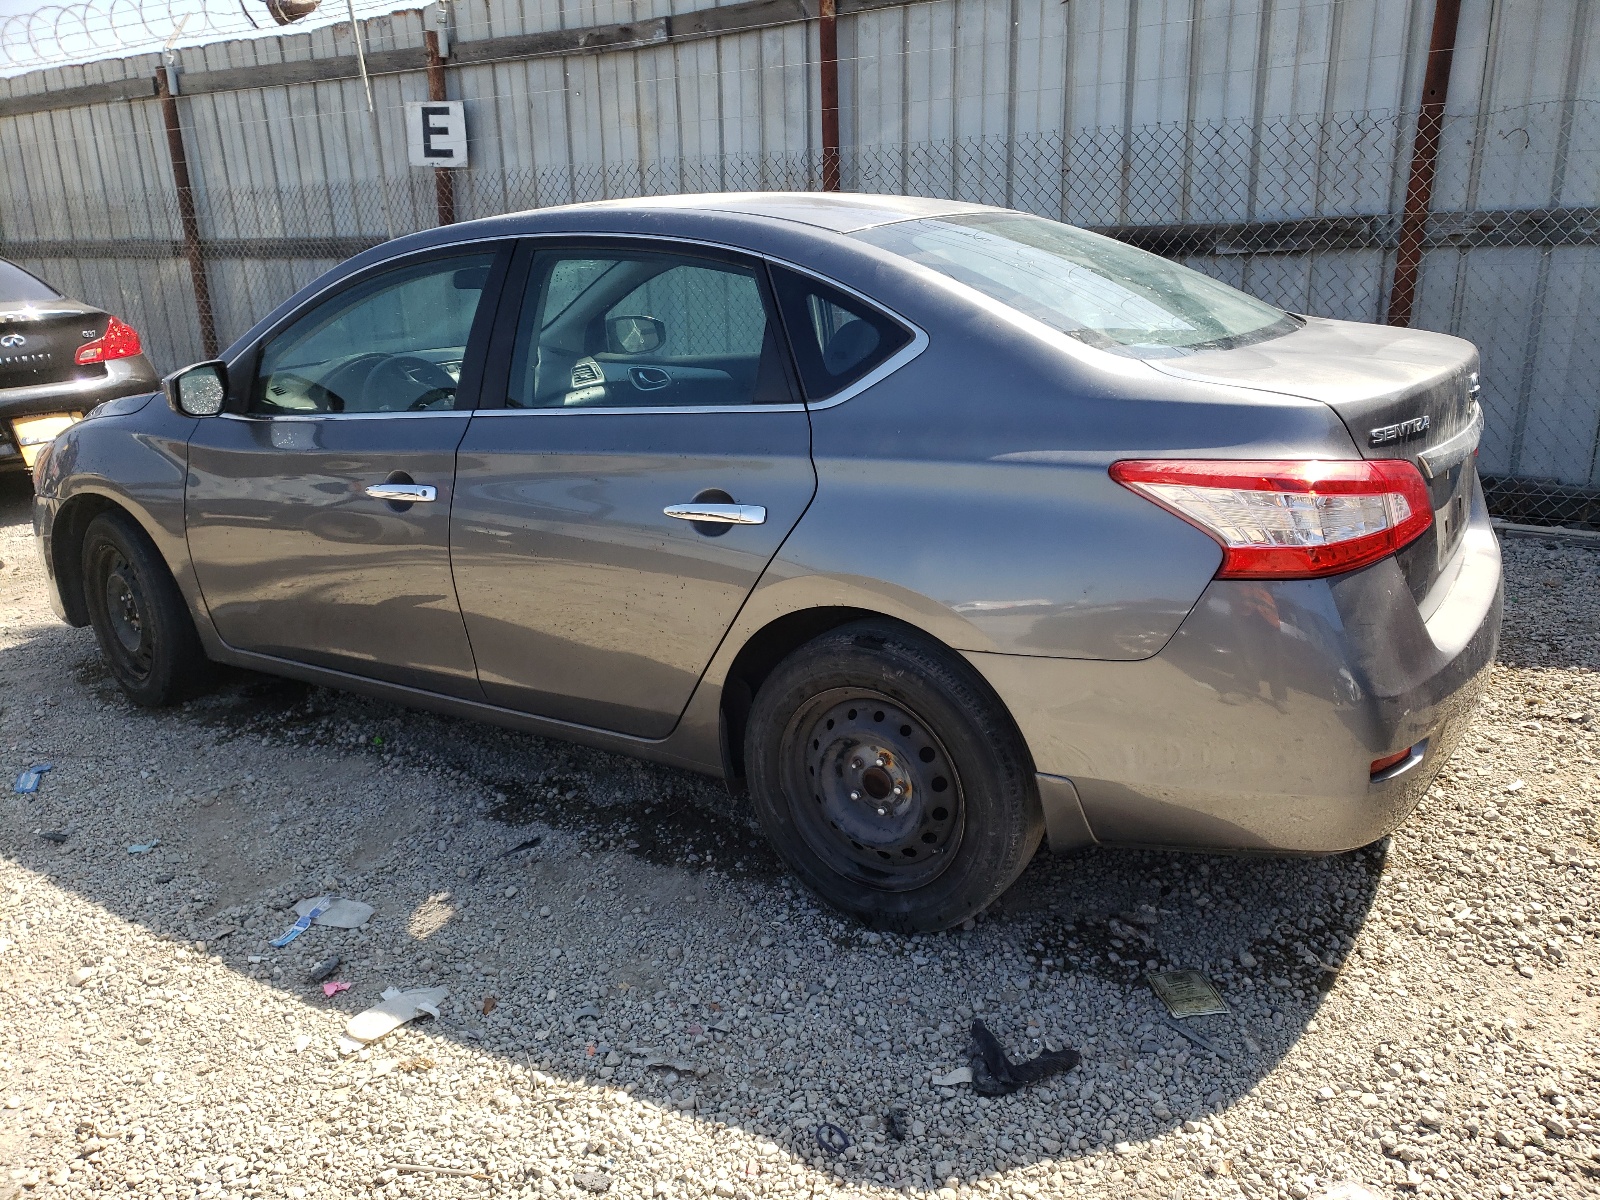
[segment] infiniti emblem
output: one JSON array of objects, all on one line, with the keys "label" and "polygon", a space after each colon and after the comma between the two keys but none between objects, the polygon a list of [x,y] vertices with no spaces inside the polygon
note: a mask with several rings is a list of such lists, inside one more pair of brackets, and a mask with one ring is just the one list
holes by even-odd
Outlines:
[{"label": "infiniti emblem", "polygon": [[12,334],[0,335],[0,347],[19,347],[26,344],[26,339],[22,334]]}]

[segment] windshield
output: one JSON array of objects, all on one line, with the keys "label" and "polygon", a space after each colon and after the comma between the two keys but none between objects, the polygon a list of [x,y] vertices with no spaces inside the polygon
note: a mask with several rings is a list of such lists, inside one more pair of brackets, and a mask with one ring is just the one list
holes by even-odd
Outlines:
[{"label": "windshield", "polygon": [[1103,236],[1053,221],[1021,213],[997,212],[906,221],[859,231],[852,236],[898,254],[948,276],[1088,344],[1139,358],[1163,357],[1209,349],[1226,349],[1282,335],[1300,326],[1296,318],[1201,273]]},{"label": "windshield", "polygon": [[0,260],[0,302],[23,302],[55,300],[61,298],[61,294],[19,267],[5,260]]}]

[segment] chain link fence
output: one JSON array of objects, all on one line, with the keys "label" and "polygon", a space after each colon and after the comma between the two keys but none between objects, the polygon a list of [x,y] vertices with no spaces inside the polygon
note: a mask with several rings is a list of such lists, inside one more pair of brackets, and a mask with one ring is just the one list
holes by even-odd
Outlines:
[{"label": "chain link fence", "polygon": [[[1365,113],[1322,118],[1102,129],[932,143],[847,145],[839,167],[844,190],[952,198],[1018,208],[1103,232],[1190,265],[1293,312],[1364,321],[1388,321],[1403,289],[1412,326],[1467,337],[1480,347],[1486,431],[1479,462],[1495,511],[1514,521],[1600,528],[1600,340],[1590,330],[1600,305],[1600,149],[1600,102],[1579,101],[1446,117],[1438,127],[1430,204],[1406,208],[1419,122],[1415,114]],[[198,242],[186,240],[173,191],[81,196],[3,215],[0,251],[72,293],[113,309],[140,329],[162,369],[203,357],[205,326],[224,346],[303,284],[362,248],[436,223],[434,173],[417,171],[404,180],[266,190],[234,190],[195,185]],[[598,199],[704,191],[817,189],[824,175],[820,155],[745,155],[451,173],[457,219]]]}]

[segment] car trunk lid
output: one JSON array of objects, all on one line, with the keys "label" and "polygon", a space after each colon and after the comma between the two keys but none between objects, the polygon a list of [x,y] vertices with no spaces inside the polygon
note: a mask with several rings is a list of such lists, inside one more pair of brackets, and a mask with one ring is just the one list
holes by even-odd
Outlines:
[{"label": "car trunk lid", "polygon": [[1435,520],[1428,532],[1403,550],[1397,558],[1416,599],[1421,603],[1455,556],[1465,526],[1475,475],[1475,453],[1483,419],[1478,404],[1478,354],[1469,342],[1435,333],[1308,317],[1303,327],[1285,336],[1249,346],[1153,361],[1151,365],[1171,375],[1318,400],[1332,408],[1347,428],[1360,454],[1368,459],[1403,458],[1417,465],[1428,485]]},{"label": "car trunk lid", "polygon": [[110,319],[102,311],[74,301],[56,300],[19,303],[0,300],[0,389],[37,386],[105,375],[104,364],[78,365],[74,359],[79,347],[104,333]]}]

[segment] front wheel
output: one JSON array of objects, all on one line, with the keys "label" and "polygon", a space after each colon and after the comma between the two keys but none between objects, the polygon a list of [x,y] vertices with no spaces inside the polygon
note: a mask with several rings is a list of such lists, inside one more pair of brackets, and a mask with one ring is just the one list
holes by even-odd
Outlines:
[{"label": "front wheel", "polygon": [[947,929],[984,909],[1016,879],[1040,844],[1043,824],[1030,758],[1009,716],[969,665],[925,638],[887,623],[865,622],[827,633],[790,654],[764,683],[749,714],[745,759],[754,802],[770,842],[800,878],[832,905],[876,927],[911,932]]},{"label": "front wheel", "polygon": [[144,707],[160,707],[183,699],[210,678],[211,670],[184,600],[162,557],[143,530],[121,513],[104,513],[91,521],[85,534],[82,562],[85,598],[94,631],[108,669],[130,699]]}]

